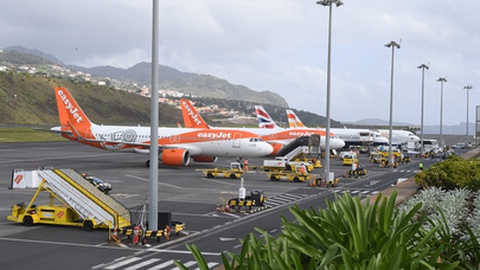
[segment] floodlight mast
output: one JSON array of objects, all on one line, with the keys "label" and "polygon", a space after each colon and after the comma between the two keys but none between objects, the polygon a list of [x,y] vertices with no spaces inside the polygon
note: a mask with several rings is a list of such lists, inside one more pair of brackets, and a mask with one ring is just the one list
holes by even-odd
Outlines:
[{"label": "floodlight mast", "polygon": [[395,48],[399,49],[400,45],[394,41],[392,41],[384,46],[387,46],[385,47],[392,48],[391,67],[391,77],[390,98],[390,105],[389,126],[389,153],[388,151],[389,159],[389,165],[391,168],[393,164],[392,149],[392,139],[393,111],[393,94],[394,64],[394,54]]},{"label": "floodlight mast", "polygon": [[332,180],[330,176],[330,110],[331,88],[331,36],[332,14],[332,6],[334,3],[337,7],[342,6],[343,2],[339,0],[320,0],[315,3],[317,4],[329,7],[329,13],[328,36],[328,49],[327,72],[327,93],[326,114],[326,118],[327,124],[326,122],[325,149],[325,178],[328,180]]}]

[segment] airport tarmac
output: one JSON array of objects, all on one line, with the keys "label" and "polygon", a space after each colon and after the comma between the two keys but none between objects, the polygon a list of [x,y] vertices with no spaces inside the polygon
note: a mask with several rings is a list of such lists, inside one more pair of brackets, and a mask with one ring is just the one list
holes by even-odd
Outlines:
[{"label": "airport tarmac", "polygon": [[[34,170],[44,166],[62,168],[73,168],[81,172],[92,174],[112,184],[111,195],[131,210],[134,216],[138,216],[143,205],[148,200],[149,184],[149,169],[144,165],[149,156],[109,152],[72,142],[51,142],[47,143],[12,143],[0,144],[0,217],[0,231],[1,269],[67,269],[174,269],[173,258],[194,265],[194,260],[184,244],[195,244],[205,252],[212,267],[221,263],[220,252],[238,250],[240,238],[258,227],[275,234],[281,231],[280,216],[291,217],[287,208],[295,204],[301,207],[323,207],[326,199],[345,192],[365,196],[376,193],[395,184],[399,180],[416,174],[417,160],[394,169],[380,169],[377,164],[370,164],[365,157],[361,157],[361,164],[369,170],[365,178],[340,178],[339,186],[333,189],[310,187],[305,183],[286,181],[271,182],[264,173],[248,173],[244,175],[248,195],[251,190],[263,190],[267,198],[267,210],[252,214],[246,213],[220,213],[216,211],[216,203],[237,196],[240,183],[239,179],[205,178],[198,168],[227,167],[235,158],[220,158],[217,164],[195,163],[188,167],[159,167],[159,212],[172,212],[172,220],[184,222],[187,228],[180,236],[167,243],[164,239],[159,243],[152,241],[152,247],[128,245],[121,247],[108,242],[108,233],[105,229],[88,232],[76,227],[37,225],[28,227],[5,220],[14,203],[29,202],[35,190],[8,190],[12,169]],[[336,159],[331,159],[331,170],[339,177],[349,168]],[[249,159],[249,166],[261,165],[263,159]],[[48,204],[48,196],[43,196],[36,201],[37,205]],[[428,167],[435,160],[427,160],[423,163]],[[318,169],[312,173],[322,173],[323,169]]]}]

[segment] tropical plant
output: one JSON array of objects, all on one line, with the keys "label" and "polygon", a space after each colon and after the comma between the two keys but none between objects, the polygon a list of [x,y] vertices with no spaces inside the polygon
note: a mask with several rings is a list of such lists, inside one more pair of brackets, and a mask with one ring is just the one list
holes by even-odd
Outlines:
[{"label": "tropical plant", "polygon": [[[390,269],[454,269],[458,266],[458,262],[449,261],[449,257],[442,257],[442,252],[449,243],[443,243],[435,238],[437,232],[440,227],[434,227],[429,230],[425,230],[423,225],[427,222],[425,215],[416,215],[422,206],[418,204],[407,211],[399,211],[395,209],[396,192],[389,198],[378,196],[375,202],[370,204],[368,199],[364,205],[360,197],[353,197],[347,193],[332,202],[327,201],[327,209],[301,209],[296,206],[289,209],[295,217],[295,221],[289,221],[282,217],[283,229],[281,234],[276,238],[261,230],[263,241],[259,240],[252,232],[242,241],[242,249],[240,254],[227,253],[222,255],[224,268],[228,270],[239,269]],[[207,269],[205,260],[196,246],[188,246],[202,269]],[[177,261],[176,265],[183,269],[188,269]]]},{"label": "tropical plant", "polygon": [[478,241],[480,234],[480,200],[477,193],[464,189],[447,190],[433,187],[423,191],[408,199],[403,204],[399,206],[399,211],[408,211],[418,205],[422,205],[417,214],[420,216],[427,216],[427,223],[424,223],[424,229],[428,231],[433,227],[438,230],[431,244],[443,243],[442,258],[449,258],[450,261],[458,261],[458,269],[477,269],[480,265],[480,246]]}]

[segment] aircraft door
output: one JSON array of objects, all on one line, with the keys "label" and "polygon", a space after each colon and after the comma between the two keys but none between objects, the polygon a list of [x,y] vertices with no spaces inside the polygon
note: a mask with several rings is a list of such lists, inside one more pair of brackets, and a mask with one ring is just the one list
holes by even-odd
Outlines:
[{"label": "aircraft door", "polygon": [[234,133],[233,146],[232,144],[233,148],[240,148],[241,146],[241,140],[240,140],[242,137],[240,133]]},{"label": "aircraft door", "polygon": [[321,136],[317,134],[313,134],[309,136],[308,147],[309,145],[309,150],[310,154],[320,154],[320,148]]}]

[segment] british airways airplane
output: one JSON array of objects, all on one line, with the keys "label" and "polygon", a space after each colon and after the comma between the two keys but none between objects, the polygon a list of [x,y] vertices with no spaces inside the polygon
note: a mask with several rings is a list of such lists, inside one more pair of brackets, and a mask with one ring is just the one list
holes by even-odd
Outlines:
[{"label": "british airways airplane", "polygon": [[[346,146],[353,145],[371,145],[373,146],[388,145],[388,139],[378,132],[373,130],[365,129],[331,128],[330,130],[340,139],[344,140]],[[287,116],[290,128],[306,128],[305,126],[294,112],[293,110],[287,109]]]},{"label": "british airways airplane", "polygon": [[[257,118],[259,121],[260,128],[241,128],[244,130],[257,134],[265,141],[270,143],[274,148],[272,155],[274,155],[285,145],[291,142],[301,136],[308,136],[314,134],[318,134],[322,138],[320,142],[320,148],[325,150],[325,138],[326,134],[325,130],[319,129],[287,129],[278,127],[265,110],[260,106],[256,106]],[[189,100],[182,99],[181,104],[184,121],[186,127],[195,127],[210,128],[208,124],[205,121],[198,113]],[[331,136],[330,143],[330,149],[341,149],[345,144],[343,140],[337,138],[332,134],[329,135]],[[216,128],[212,128],[214,131]]]}]

